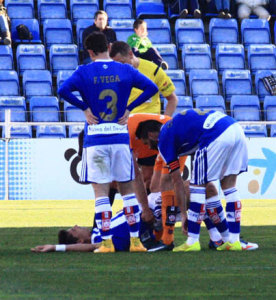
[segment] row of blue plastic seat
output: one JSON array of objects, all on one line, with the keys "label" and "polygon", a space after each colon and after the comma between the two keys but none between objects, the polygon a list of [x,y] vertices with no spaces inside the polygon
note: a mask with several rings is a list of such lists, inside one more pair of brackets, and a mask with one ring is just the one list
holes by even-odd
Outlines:
[{"label": "row of blue plastic seat", "polygon": [[[233,95],[252,95],[253,91],[253,87],[250,70],[225,70],[222,75],[222,94],[228,102]],[[52,77],[50,71],[46,70],[25,70],[22,75],[23,91],[23,95],[28,99],[33,96],[49,96],[53,95]],[[189,92],[192,97],[195,98],[202,95],[216,95],[220,94],[220,88],[218,74],[216,70],[210,69],[212,70],[191,70],[189,73]],[[17,72],[13,71],[0,71],[0,96],[19,96],[20,94],[19,80]],[[185,74],[183,70],[168,70],[167,73],[172,80],[176,88],[176,94],[179,96],[187,95]],[[255,74],[255,86],[257,95],[258,95],[262,101],[269,93],[266,89],[263,83],[262,78],[271,74],[276,75],[276,71],[260,71]],[[57,87],[59,87],[62,82],[72,74],[73,70],[61,70],[57,72]]]},{"label": "row of blue plastic seat", "polygon": [[[56,97],[32,97],[29,101],[29,106],[30,114],[29,121],[38,122],[61,122],[61,115],[59,102]],[[261,112],[261,108],[259,98],[255,95],[246,96],[242,95],[237,95],[231,97],[230,104],[230,113],[237,121],[259,121],[262,119]],[[5,109],[11,109],[11,121],[16,122],[27,122],[27,116],[26,103],[24,97],[0,97],[0,122],[5,122]],[[226,107],[224,99],[221,95],[211,95],[207,96],[200,96],[195,99],[195,108],[206,109],[214,109],[226,113]],[[68,122],[85,122],[85,117],[83,112],[79,109],[64,101],[64,119]],[[276,96],[266,96],[263,103],[264,120],[269,121],[276,121]],[[175,114],[185,109],[189,109],[194,108],[194,105],[191,97],[187,96],[180,96]],[[167,102],[166,100],[164,103],[164,108],[166,108]]]},{"label": "row of blue plastic seat", "polygon": [[[182,48],[184,44],[202,44],[206,43],[203,20],[199,19],[177,19],[175,25],[175,31],[176,45],[178,49]],[[238,24],[236,19],[225,20],[216,18],[212,18],[209,24],[209,40],[211,47],[215,48],[218,43],[239,44],[239,33]],[[271,44],[272,40],[268,21],[259,19],[244,19],[241,24],[241,42],[246,48],[250,45],[259,44]],[[68,19],[46,19],[43,23],[43,29],[44,43],[47,48],[53,43],[73,43],[73,34],[71,21]],[[154,44],[172,43],[172,37],[169,20],[165,19],[146,19],[148,26],[149,37]],[[126,41],[129,36],[133,33],[133,25],[134,19],[111,19],[110,24],[116,33],[118,40]],[[25,24],[33,34],[34,37],[33,42],[41,42],[40,37],[39,25],[37,19],[26,19],[13,19],[11,28],[13,40],[20,42],[17,34],[16,27],[19,24]],[[93,17],[86,19],[79,19],[76,23],[77,43],[82,50],[82,33],[85,28],[93,24]],[[276,37],[276,22],[274,28],[274,34]]]}]

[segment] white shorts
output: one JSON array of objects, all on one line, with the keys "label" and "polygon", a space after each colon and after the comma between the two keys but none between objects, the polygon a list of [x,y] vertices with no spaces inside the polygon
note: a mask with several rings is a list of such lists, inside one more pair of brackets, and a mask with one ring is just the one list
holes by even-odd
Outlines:
[{"label": "white shorts", "polygon": [[125,144],[114,144],[110,145],[100,145],[88,147],[83,149],[82,162],[82,167],[80,179],[81,182],[106,183],[113,182],[111,181],[125,182],[130,181],[134,179],[134,169],[132,155],[129,145]]},{"label": "white shorts", "polygon": [[237,175],[243,172],[247,171],[248,161],[248,154],[245,136],[242,127],[237,123],[235,123],[229,127],[215,140],[208,146],[196,151],[193,162],[193,168],[191,182],[192,184],[201,185],[211,181],[220,180],[229,175]]}]

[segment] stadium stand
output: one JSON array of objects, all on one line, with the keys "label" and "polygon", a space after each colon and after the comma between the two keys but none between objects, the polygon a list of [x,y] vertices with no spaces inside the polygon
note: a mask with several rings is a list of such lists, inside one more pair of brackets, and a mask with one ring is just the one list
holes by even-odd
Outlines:
[{"label": "stadium stand", "polygon": [[52,85],[52,77],[50,71],[46,70],[28,70],[23,73],[23,93],[27,100],[34,96],[52,96],[53,92]]},{"label": "stadium stand", "polygon": [[[39,24],[37,19],[12,19],[11,26],[11,34],[13,42],[18,43],[42,43],[41,39],[40,38],[40,33]],[[21,40],[18,35],[16,28],[16,27],[21,24],[22,24],[28,27],[29,30],[32,35],[32,39],[30,40]]]},{"label": "stadium stand", "polygon": [[225,70],[223,73],[222,78],[222,82],[223,94],[226,101],[230,101],[231,97],[234,95],[251,95],[252,93],[252,86],[251,75],[249,70]]},{"label": "stadium stand", "polygon": [[182,61],[183,67],[188,75],[191,70],[196,69],[211,69],[212,67],[212,61],[210,48],[208,44],[184,44],[182,48]]},{"label": "stadium stand", "polygon": [[76,23],[76,37],[78,48],[79,50],[83,50],[82,37],[84,29],[92,25],[93,25],[94,22],[93,19],[78,19]]},{"label": "stadium stand", "polygon": [[217,45],[221,43],[228,44],[237,44],[239,40],[239,38],[238,23],[236,19],[229,19],[229,20],[217,18],[213,18],[210,20],[209,27],[209,38],[210,44],[212,48],[216,48]]},{"label": "stadium stand", "polygon": [[72,25],[70,20],[68,19],[48,19],[43,22],[43,27],[44,45],[49,49],[51,45],[56,44],[72,44],[73,42],[73,38]]},{"label": "stadium stand", "polygon": [[27,121],[26,114],[26,103],[24,97],[0,97],[0,122],[4,122],[5,120],[5,110],[10,108],[11,112],[11,121],[14,122],[23,122]]},{"label": "stadium stand", "polygon": [[195,101],[196,107],[196,108],[203,109],[211,109],[225,113],[226,111],[225,103],[224,98],[220,95],[213,95],[209,96],[200,96],[196,98],[196,103]]},{"label": "stadium stand", "polygon": [[156,16],[161,17],[161,18],[166,16],[165,7],[162,1],[163,0],[136,0],[136,17],[139,18],[144,18],[148,16]]},{"label": "stadium stand", "polygon": [[67,102],[64,102],[64,111],[65,121],[70,122],[83,122],[85,121],[85,117],[82,110],[74,106]]},{"label": "stadium stand", "polygon": [[58,71],[63,70],[75,70],[78,66],[79,62],[78,55],[78,51],[77,46],[72,44],[73,45],[51,45],[49,54],[50,62],[50,67],[52,74],[56,76]]},{"label": "stadium stand", "polygon": [[47,97],[34,97],[30,98],[29,104],[30,104],[31,117],[31,121],[36,122],[59,122],[60,120],[60,112],[59,103],[57,98],[53,96],[49,97],[45,96]]},{"label": "stadium stand", "polygon": [[190,94],[193,98],[194,99],[199,96],[204,95],[218,95],[219,93],[219,83],[218,78],[217,71],[212,69],[213,70],[191,70],[189,77]]},{"label": "stadium stand", "polygon": [[20,94],[19,81],[17,72],[13,70],[1,70],[0,73],[0,96],[19,96]]},{"label": "stadium stand", "polygon": [[275,45],[249,45],[248,50],[248,65],[250,69],[252,74],[254,74],[259,70],[276,70],[276,54]]},{"label": "stadium stand", "polygon": [[[32,126],[26,125],[28,124],[24,125],[15,125],[11,126],[10,131],[10,136],[13,138],[32,138]],[[5,130],[3,127],[2,133],[2,137],[5,138]]]},{"label": "stadium stand", "polygon": [[13,54],[12,49],[10,46],[4,45],[0,45],[0,70],[13,70],[14,66],[13,59]]},{"label": "stadium stand", "polygon": [[186,85],[185,74],[183,70],[167,70],[166,72],[167,74],[171,79],[174,84],[176,89],[175,91],[176,95],[181,96],[187,95],[186,94]]},{"label": "stadium stand", "polygon": [[179,68],[178,61],[177,52],[175,44],[155,44],[154,46],[158,51],[162,57],[167,63],[169,67],[170,70],[174,70]]},{"label": "stadium stand", "polygon": [[88,20],[93,21],[95,12],[99,9],[99,5],[98,0],[70,0],[70,5],[71,19],[75,25],[79,20]]},{"label": "stadium stand", "polygon": [[204,26],[203,21],[200,19],[177,19],[175,25],[175,36],[177,48],[180,49],[182,48],[184,44],[203,44],[205,43],[205,39]]},{"label": "stadium stand", "polygon": [[231,97],[230,108],[231,106],[231,113],[234,118],[238,121],[257,121],[261,120],[260,115],[260,102],[257,95],[236,95]]},{"label": "stadium stand", "polygon": [[270,134],[271,137],[276,137],[276,125],[271,125],[271,129]]},{"label": "stadium stand", "polygon": [[216,70],[217,68],[219,74],[223,74],[221,73],[225,70],[233,69],[231,70],[240,69],[245,69],[245,58],[244,49],[243,45],[239,44],[218,44],[216,48]]},{"label": "stadium stand", "polygon": [[276,121],[276,96],[266,96],[264,99],[264,114],[265,120],[270,121]]},{"label": "stadium stand", "polygon": [[267,20],[261,19],[243,19],[241,25],[241,32],[242,42],[246,48],[250,45],[253,44],[270,44],[271,42],[271,37],[269,24]]},{"label": "stadium stand", "polygon": [[63,19],[67,18],[67,9],[66,0],[39,0],[37,1],[38,11],[38,17],[41,23],[45,20],[48,19]]},{"label": "stadium stand", "polygon": [[[184,110],[191,109],[193,108],[193,104],[192,97],[188,96],[178,96],[178,103],[175,111],[173,115],[174,116],[178,113],[179,113]],[[165,110],[168,102],[166,98],[164,101],[164,108]]]},{"label": "stadium stand", "polygon": [[17,19],[15,18],[22,19],[30,19],[34,18],[34,1],[32,0],[6,0],[5,3],[6,9],[7,7],[8,14],[11,19]]},{"label": "stadium stand", "polygon": [[33,45],[19,44],[16,51],[17,66],[17,70],[19,75],[22,75],[24,71],[29,70],[45,70],[47,65],[46,62],[46,57],[44,45]]},{"label": "stadium stand", "polygon": [[267,137],[267,130],[266,125],[262,125],[264,124],[260,125],[242,125],[242,127],[246,136],[250,138],[261,137]]},{"label": "stadium stand", "polygon": [[104,10],[108,15],[109,19],[129,19],[133,18],[132,0],[103,0],[103,4]]},{"label": "stadium stand", "polygon": [[39,138],[66,138],[66,130],[64,125],[39,125],[41,126],[36,126],[36,137]]},{"label": "stadium stand", "polygon": [[171,42],[171,34],[170,25],[168,20],[163,18],[164,19],[147,19],[143,20],[146,21],[147,25],[148,33],[148,37],[154,45],[155,44],[170,44]]},{"label": "stadium stand", "polygon": [[82,125],[69,125],[68,128],[68,137],[71,138],[77,138],[80,132],[83,130],[84,126]]},{"label": "stadium stand", "polygon": [[126,20],[122,19],[116,20],[118,19],[114,19],[110,21],[110,25],[113,30],[115,31],[117,38],[118,41],[122,41],[127,42],[128,37],[133,34],[133,27],[134,19],[128,19]]},{"label": "stadium stand", "polygon": [[255,87],[256,93],[260,99],[260,101],[263,101],[265,97],[270,95],[269,91],[266,89],[262,80],[264,77],[272,75],[276,77],[276,71],[270,70],[267,70],[263,71],[257,71],[255,75]]}]

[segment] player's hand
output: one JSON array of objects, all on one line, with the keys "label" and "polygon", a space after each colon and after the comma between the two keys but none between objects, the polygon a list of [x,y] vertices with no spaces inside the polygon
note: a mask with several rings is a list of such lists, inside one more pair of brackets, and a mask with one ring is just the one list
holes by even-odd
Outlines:
[{"label": "player's hand", "polygon": [[55,251],[55,245],[41,245],[37,246],[33,248],[31,248],[31,250],[32,252],[41,253],[51,252]]},{"label": "player's hand", "polygon": [[147,208],[145,209],[143,209],[141,217],[144,222],[149,223],[153,223],[154,221],[154,216],[152,211],[150,210],[152,209]]},{"label": "player's hand", "polygon": [[119,117],[118,124],[122,125],[126,125],[127,124],[130,112],[130,111],[126,109],[125,113],[124,114],[120,119]]},{"label": "player's hand", "polygon": [[187,216],[186,214],[182,214],[182,231],[184,235],[188,235],[188,221]]},{"label": "player's hand", "polygon": [[93,115],[93,114],[90,109],[91,108],[87,108],[84,112],[87,122],[90,125],[95,124],[99,124],[97,123],[99,122],[97,117]]}]

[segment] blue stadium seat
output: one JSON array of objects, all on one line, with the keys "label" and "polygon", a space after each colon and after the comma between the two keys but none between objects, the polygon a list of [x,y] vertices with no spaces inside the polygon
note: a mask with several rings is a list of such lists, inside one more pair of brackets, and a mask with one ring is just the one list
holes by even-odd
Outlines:
[{"label": "blue stadium seat", "polygon": [[175,89],[175,94],[178,96],[182,96],[186,95],[186,85],[185,74],[183,70],[167,70],[166,73],[171,79],[175,86],[176,90]]},{"label": "blue stadium seat", "polygon": [[15,97],[10,96],[6,97],[0,97],[0,122],[4,122],[5,120],[5,110],[10,108],[11,112],[11,121],[14,122],[25,122],[26,120],[26,105],[24,97]]},{"label": "blue stadium seat", "polygon": [[58,70],[75,70],[78,66],[79,62],[78,57],[78,51],[77,46],[72,44],[73,45],[51,45],[49,54],[50,62],[50,68],[52,72],[53,75],[57,75]]},{"label": "blue stadium seat", "polygon": [[199,96],[206,95],[218,95],[219,93],[219,84],[217,71],[213,69],[209,69],[211,70],[191,70],[189,77],[190,94],[193,98],[194,99]]},{"label": "blue stadium seat", "polygon": [[59,103],[57,98],[53,96],[47,96],[43,97],[34,97],[30,98],[29,104],[30,104],[31,117],[31,121],[36,122],[59,122],[60,120],[60,112]]},{"label": "blue stadium seat", "polygon": [[242,42],[246,48],[250,45],[253,44],[270,44],[271,42],[271,37],[269,25],[268,21],[263,19],[243,19],[241,25],[241,30]]},{"label": "blue stadium seat", "polygon": [[63,125],[41,125],[36,127],[36,137],[39,138],[66,138],[66,133],[65,126]]},{"label": "blue stadium seat", "polygon": [[229,19],[229,20],[217,18],[213,18],[210,20],[209,27],[209,38],[211,47],[214,48],[220,43],[229,44],[237,44],[239,39],[238,24],[236,19]]},{"label": "blue stadium seat", "polygon": [[16,96],[20,95],[19,81],[18,76],[16,71],[12,70],[11,71],[7,70],[0,70],[0,96]]},{"label": "blue stadium seat", "polygon": [[191,70],[196,69],[211,69],[212,67],[212,61],[210,47],[208,44],[184,44],[182,50],[182,60],[183,68],[188,74]]},{"label": "blue stadium seat", "polygon": [[71,125],[69,126],[68,127],[68,137],[71,138],[77,138],[82,130],[83,130],[84,126],[85,125]]},{"label": "blue stadium seat", "polygon": [[134,19],[113,19],[110,21],[110,25],[115,32],[116,32],[117,40],[127,42],[128,37],[134,33],[133,28]]},{"label": "blue stadium seat", "polygon": [[257,71],[255,75],[255,87],[256,93],[260,99],[260,101],[263,101],[265,97],[270,95],[269,91],[267,91],[263,83],[262,78],[267,76],[274,75],[275,79],[276,77],[276,71],[270,70],[265,70],[261,71]]},{"label": "blue stadium seat", "polygon": [[196,108],[203,109],[211,109],[219,111],[225,114],[226,110],[224,98],[220,95],[211,95],[209,96],[200,96],[196,98]]},{"label": "blue stadium seat", "polygon": [[111,19],[129,19],[133,17],[132,12],[133,11],[132,6],[132,0],[103,0],[103,4],[104,10],[109,15],[107,16]]},{"label": "blue stadium seat", "polygon": [[[173,115],[174,116],[184,110],[191,109],[193,108],[193,102],[191,97],[189,96],[178,96],[178,103],[175,111]],[[168,102],[165,98],[164,103],[164,109],[166,109],[167,103]]]},{"label": "blue stadium seat", "polygon": [[170,71],[171,70],[178,69],[178,63],[177,52],[175,44],[155,44],[154,46],[159,52],[163,59],[168,63]]},{"label": "blue stadium seat", "polygon": [[260,119],[260,102],[258,96],[254,95],[236,95],[231,97],[230,105],[231,113],[232,117],[233,117],[238,121],[259,121]]},{"label": "blue stadium seat", "polygon": [[70,20],[68,19],[48,19],[44,21],[43,25],[44,45],[49,49],[52,44],[72,44],[73,42],[72,26]]},{"label": "blue stadium seat", "polygon": [[252,86],[251,75],[249,70],[225,70],[222,76],[222,80],[223,94],[226,101],[229,102],[232,96],[235,95],[251,95],[252,93]]},{"label": "blue stadium seat", "polygon": [[136,0],[136,17],[138,18],[142,18],[151,16],[166,17],[165,8],[163,3],[162,0]]},{"label": "blue stadium seat", "polygon": [[85,122],[86,120],[85,116],[82,110],[69,103],[65,101],[64,104],[65,121],[70,122]]},{"label": "blue stadium seat", "polygon": [[143,21],[146,21],[148,30],[148,36],[152,43],[155,44],[170,44],[171,42],[171,33],[169,21],[166,19],[146,19]]},{"label": "blue stadium seat", "polygon": [[251,70],[252,74],[254,74],[259,70],[276,70],[276,49],[274,45],[250,45],[248,48],[248,65]]},{"label": "blue stadium seat", "polygon": [[[62,70],[57,72],[57,90],[65,80],[71,76],[74,71],[72,70]],[[78,93],[80,92],[75,91],[72,93],[77,96],[81,95]],[[61,97],[60,101],[62,102],[64,101]]]},{"label": "blue stadium seat", "polygon": [[271,124],[270,136],[272,137],[276,137],[276,124],[272,125]]},{"label": "blue stadium seat", "polygon": [[[32,138],[32,127],[26,124],[22,125],[12,125],[10,129],[10,134],[11,138],[21,138],[19,139],[26,138]],[[5,131],[3,127],[2,136],[5,137]]]},{"label": "blue stadium seat", "polygon": [[13,70],[13,54],[12,49],[10,46],[4,45],[0,45],[0,70]]},{"label": "blue stadium seat", "polygon": [[37,1],[38,13],[38,17],[41,23],[45,20],[48,19],[66,19],[67,17],[67,11],[66,0],[39,0]]},{"label": "blue stadium seat", "polygon": [[23,44],[19,44],[16,51],[17,65],[17,69],[19,74],[22,75],[22,73],[26,70],[41,70],[46,69],[46,58],[45,49],[43,45],[37,45],[33,44],[31,45]]},{"label": "blue stadium seat", "polygon": [[261,137],[267,137],[267,130],[266,125],[242,125],[242,127],[246,136],[246,137],[250,138]]},{"label": "blue stadium seat", "polygon": [[34,18],[34,4],[33,0],[6,0],[5,3],[6,9],[7,7],[8,14],[11,19],[17,19],[15,18],[24,19],[30,19]]},{"label": "blue stadium seat", "polygon": [[205,42],[205,38],[203,21],[200,19],[177,19],[175,25],[175,35],[177,48],[180,49],[182,48],[184,44],[204,44]]},{"label": "blue stadium seat", "polygon": [[77,43],[79,50],[83,50],[82,37],[84,29],[85,29],[90,26],[93,25],[94,22],[93,19],[78,19],[76,23],[76,29]]},{"label": "blue stadium seat", "polygon": [[70,3],[71,19],[75,25],[79,19],[85,19],[93,21],[95,12],[98,10],[99,10],[99,4],[98,0],[70,0]]},{"label": "blue stadium seat", "polygon": [[216,67],[220,75],[224,70],[235,69],[245,69],[245,60],[244,49],[243,45],[239,44],[218,44],[216,48]]},{"label": "blue stadium seat", "polygon": [[266,96],[264,99],[264,112],[265,120],[270,121],[276,121],[276,96]]},{"label": "blue stadium seat", "polygon": [[46,70],[28,70],[23,73],[23,92],[27,100],[34,96],[51,96],[53,92],[52,89],[52,79],[50,71]]},{"label": "blue stadium seat", "polygon": [[[22,18],[24,19],[13,19],[11,23],[11,32],[12,40],[17,43],[42,43],[41,39],[40,38],[40,33],[39,24],[37,19],[26,19]],[[32,33],[33,39],[31,40],[20,40],[16,29],[16,27],[21,24],[22,24],[28,27],[29,31]]]}]

